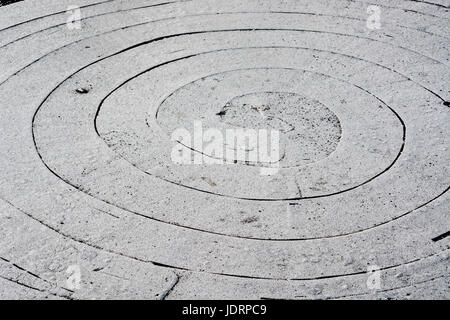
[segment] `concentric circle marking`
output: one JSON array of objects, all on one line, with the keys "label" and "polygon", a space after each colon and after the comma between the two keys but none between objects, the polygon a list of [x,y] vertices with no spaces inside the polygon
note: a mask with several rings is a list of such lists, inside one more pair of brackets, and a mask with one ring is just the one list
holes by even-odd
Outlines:
[{"label": "concentric circle marking", "polygon": [[[101,27],[101,16],[95,14],[88,19],[102,31],[94,37],[99,46],[87,34],[54,41],[61,48],[49,54],[43,43],[38,59],[22,57],[15,62],[8,62],[5,74],[14,74],[0,85],[0,97],[15,96],[2,112],[2,128],[5,135],[1,150],[5,160],[1,197],[37,221],[74,240],[142,262],[152,262],[162,268],[189,271],[205,285],[211,276],[236,278],[238,283],[260,279],[281,281],[289,279],[311,283],[326,282],[338,287],[343,279],[365,282],[366,263],[379,264],[387,273],[402,269],[406,265],[417,266],[428,263],[447,248],[445,242],[428,241],[445,234],[448,181],[448,112],[445,85],[448,74],[445,50],[434,53],[419,41],[411,41],[417,21],[410,17],[420,13],[402,13],[401,22],[412,29],[390,26],[387,33],[396,34],[391,40],[359,31],[356,26],[364,19],[348,19],[340,26],[320,24],[330,18],[330,12],[307,16],[300,22],[279,3],[272,14],[250,14],[246,22],[238,12],[216,16],[198,1],[176,4],[187,12],[187,17],[171,19],[169,6],[160,6],[153,29],[149,31],[144,20],[132,28],[120,26],[114,32]],[[261,178],[255,175],[257,167],[244,164],[216,167],[176,167],[166,158],[172,146],[167,138],[174,128],[187,126],[194,120],[203,120],[206,126],[276,128],[286,134],[279,176]],[[423,6],[428,18],[439,24],[442,7],[430,5]],[[110,220],[92,215],[92,206],[102,206],[117,218]],[[18,36],[36,47],[46,33],[38,32],[31,37]],[[322,293],[327,297],[364,294],[367,289],[358,292]],[[291,150],[302,143],[292,138],[295,134],[302,136],[303,151],[296,153]],[[234,5],[230,2],[213,9],[223,13]],[[19,83],[27,88],[27,92],[10,90]],[[81,87],[89,87],[90,91],[82,95],[75,91]],[[430,279],[414,278],[410,283],[427,283]],[[256,11],[251,2],[241,10]],[[35,74],[42,75],[39,86],[35,85]],[[392,282],[389,289],[406,287]],[[435,269],[437,278],[446,270]],[[317,10],[326,10],[319,0]],[[32,116],[33,132],[28,131]],[[391,8],[396,15],[403,11]],[[195,15],[202,7],[206,11]]]},{"label": "concentric circle marking", "polygon": [[[154,168],[159,166],[154,162],[156,161],[160,163],[168,163],[167,159],[170,154],[170,147],[164,152],[157,157],[166,157],[166,160],[162,160],[157,158],[152,158],[147,160],[143,159],[147,157],[152,152],[148,150],[155,150],[154,144],[159,143],[162,148],[169,143],[168,140],[171,137],[166,135],[166,139],[161,140],[160,138],[156,139],[151,136],[145,138],[145,142],[138,142],[129,140],[124,143],[119,140],[114,141],[114,136],[108,136],[107,138],[108,144],[113,145],[116,149],[122,146],[131,145],[135,148],[143,147],[142,150],[134,154],[140,159],[131,159],[131,163],[134,165],[138,164],[137,166],[143,170],[161,177],[165,179],[170,182],[174,182],[173,178],[166,176],[161,176],[159,172],[155,172]],[[389,108],[382,110],[383,101],[379,101],[379,100],[376,96],[374,100],[372,97],[373,102],[364,102],[364,106],[355,105],[353,114],[357,115],[362,113],[367,119],[367,114],[371,112],[386,113],[388,117],[383,120],[385,125],[389,124],[394,127],[397,126],[402,126],[403,128],[399,127],[395,138],[389,152],[392,156],[391,161],[386,163],[386,165],[388,168],[393,165],[401,152],[403,148],[404,139],[405,135],[403,122],[394,111],[393,118],[390,120],[388,120],[389,116],[389,110],[393,110]],[[147,75],[148,81],[153,81],[150,79],[156,79],[158,78],[153,76],[153,71],[157,69],[164,68],[173,64],[175,65],[174,70],[178,70],[178,62],[191,61],[190,57],[186,57],[183,59],[177,59],[173,61],[163,63],[155,67],[153,67],[126,81],[120,86],[114,90],[107,96],[108,100],[104,99],[103,101],[108,101],[110,96],[115,94],[117,89],[127,88],[130,81],[134,83],[134,79],[139,79],[141,75]],[[380,142],[385,144],[385,140],[367,141],[370,137],[365,138],[366,140],[361,141],[361,139],[365,134],[367,137],[367,132],[362,132],[361,129],[363,128],[358,128],[357,131],[348,135],[348,139],[355,141],[349,141],[355,147],[364,143],[368,146],[373,145]],[[319,196],[324,196],[320,194],[323,188],[318,188],[317,179],[321,180],[322,176],[314,177],[309,174],[306,183],[308,182],[312,185],[316,185],[311,188],[305,188],[311,193],[310,195],[303,193],[302,198],[314,197]],[[215,116],[215,112],[211,114],[211,111],[215,109],[209,107],[214,104],[207,102],[201,102],[201,104],[197,98],[193,99],[191,103],[187,97],[181,97],[176,103],[186,105],[187,110],[190,108],[189,104],[195,105],[197,107],[202,104],[207,106],[210,110],[210,114]],[[363,180],[359,183],[363,184],[371,180],[386,171],[387,169],[381,167],[375,166],[375,167],[371,164],[372,168],[364,173],[369,180],[365,182]],[[125,114],[120,114],[119,120],[125,125],[129,125],[130,129],[125,128],[120,131],[127,131],[127,137],[138,137],[139,135],[134,132],[132,132],[134,127],[131,124],[133,120],[131,119],[124,122],[124,119],[128,116]],[[177,127],[186,127],[191,125],[195,119],[184,116],[175,122],[175,126],[171,125],[172,131]],[[336,158],[332,166],[336,166],[338,162],[339,163],[350,167],[354,166],[355,161],[361,161],[355,159],[353,162],[348,159],[342,159]],[[273,198],[273,196],[266,197],[268,196],[266,195],[261,196],[251,195],[244,196],[240,195],[234,195],[233,197],[248,199],[268,200],[266,198]],[[296,197],[284,194],[286,195],[278,196],[278,200],[293,200],[300,197],[296,196]],[[131,103],[137,108],[136,104],[141,103],[148,108],[149,102],[142,102],[142,98],[140,102],[133,102],[134,97],[129,97]],[[360,185],[355,182],[355,185],[350,187],[348,185],[352,183],[350,181],[345,183],[347,186],[347,190],[355,189],[354,188]],[[347,117],[349,120],[348,122],[350,127],[354,127],[355,121],[350,119],[348,114]],[[382,165],[381,161],[372,159],[372,161],[368,160],[367,159],[368,163],[374,162],[378,165]],[[323,172],[325,171],[333,174],[330,169],[321,168],[316,170]],[[201,185],[191,185],[194,189],[199,190],[203,189]],[[124,109],[119,107],[112,113],[115,114],[119,113]],[[218,190],[210,189],[206,191],[209,192],[220,195],[217,191]],[[239,174],[228,172],[227,176],[237,176],[239,179]],[[382,146],[377,147],[373,146],[372,149],[378,150],[386,148]],[[232,79],[230,83],[237,83],[241,81],[238,79]],[[139,97],[147,96],[149,94],[142,91]],[[259,171],[255,170],[252,176],[254,177],[259,175]],[[203,114],[206,110],[197,110],[196,113],[199,114]],[[219,50],[218,53],[222,53],[226,54],[229,50]],[[370,108],[371,103],[377,106],[376,108],[372,108],[372,111],[366,107]],[[294,72],[289,68],[281,68],[287,72]],[[197,88],[198,93],[209,89],[205,88],[205,89]],[[340,192],[341,190],[338,191],[331,186],[332,193]],[[119,153],[127,158],[126,151],[124,152],[119,151]],[[340,178],[336,176],[336,182],[339,186],[342,183],[338,182]],[[374,130],[382,126],[374,124],[373,126]],[[267,73],[263,69],[258,76],[263,76],[262,74]],[[276,70],[270,68],[268,70],[276,74]],[[218,77],[222,77],[215,73],[211,78]],[[229,166],[218,169],[230,170]],[[137,117],[133,116],[134,120],[145,116],[143,115]],[[206,54],[208,55],[215,52],[207,52],[200,55]],[[212,126],[217,128],[217,123],[213,123]],[[344,158],[352,155],[345,153]],[[185,119],[190,119],[191,123],[187,123]],[[264,48],[268,53],[271,48]],[[213,99],[218,99],[221,97],[217,95]],[[254,50],[259,48],[249,48],[249,50]],[[327,178],[330,182],[332,180],[330,176]],[[310,79],[307,81],[317,81],[314,79]],[[330,165],[326,161],[323,165]],[[175,168],[169,172],[172,174],[173,170],[178,170]],[[328,75],[328,80],[324,80],[325,85],[329,79]],[[200,94],[200,98],[204,97],[205,95]],[[191,169],[189,168],[184,168],[183,166],[182,170]],[[297,48],[284,48],[294,50]],[[196,87],[197,86],[194,82],[192,86]],[[332,104],[336,104],[336,101],[329,103]],[[169,94],[169,98],[172,98],[172,94]],[[385,139],[391,139],[388,135]],[[318,92],[324,92],[327,90],[323,88],[323,91]],[[116,132],[112,132],[113,135],[117,134]],[[334,100],[334,97],[330,97],[330,99]],[[384,161],[389,161],[387,157]],[[357,90],[361,90],[360,88],[356,87]],[[166,122],[165,127],[169,126]],[[165,74],[166,74],[171,71],[166,71]],[[287,79],[286,81],[290,81],[292,79]],[[225,97],[224,102],[228,100]],[[177,181],[180,179],[176,178],[174,179]],[[255,90],[253,87],[250,91]],[[272,49],[276,50],[278,48],[272,48]],[[131,92],[126,90],[123,92]],[[157,134],[161,130],[157,130]],[[249,183],[245,183],[246,187]],[[102,101],[101,108],[104,102]],[[218,105],[223,105],[222,102]],[[219,168],[214,168],[215,171]],[[319,74],[319,76],[325,76],[323,75]],[[113,127],[117,128],[115,124]],[[377,171],[372,171],[370,170],[379,170]],[[257,183],[260,185],[261,181]],[[181,183],[185,186],[187,184]],[[345,101],[344,99],[339,102]],[[205,59],[209,59],[207,56]],[[227,71],[226,74],[230,74]],[[119,126],[123,126],[120,123]],[[305,170],[309,170],[306,167]],[[346,170],[352,170],[350,168]],[[354,93],[357,94],[362,94],[360,93]],[[343,113],[342,109],[340,112]],[[188,113],[193,113],[189,111]],[[282,50],[283,48],[278,49]],[[146,73],[151,72],[148,74]],[[223,91],[227,92],[226,90]],[[367,131],[366,129],[363,130]]]}]

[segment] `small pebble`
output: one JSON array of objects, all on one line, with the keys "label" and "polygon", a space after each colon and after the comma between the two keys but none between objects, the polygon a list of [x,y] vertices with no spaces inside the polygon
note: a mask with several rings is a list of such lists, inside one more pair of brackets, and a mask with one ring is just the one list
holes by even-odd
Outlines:
[{"label": "small pebble", "polygon": [[83,87],[84,88],[77,88],[76,91],[77,93],[84,94],[88,93],[90,90],[91,89],[87,88]]}]

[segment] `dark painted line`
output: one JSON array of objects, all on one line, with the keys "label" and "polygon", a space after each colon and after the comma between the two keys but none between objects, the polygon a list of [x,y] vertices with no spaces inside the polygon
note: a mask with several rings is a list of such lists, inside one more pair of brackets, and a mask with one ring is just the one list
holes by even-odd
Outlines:
[{"label": "dark painted line", "polygon": [[441,240],[445,238],[450,236],[450,231],[448,231],[432,239],[433,242],[436,242]]},{"label": "dark painted line", "polygon": [[450,6],[446,6],[438,3],[435,3],[427,1],[415,0],[409,0],[407,1],[413,2],[425,4],[438,7],[440,8],[449,9],[450,7]]}]

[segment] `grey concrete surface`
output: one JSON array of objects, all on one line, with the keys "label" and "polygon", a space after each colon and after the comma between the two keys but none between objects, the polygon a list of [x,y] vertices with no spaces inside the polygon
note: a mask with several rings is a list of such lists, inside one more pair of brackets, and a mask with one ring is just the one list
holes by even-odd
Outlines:
[{"label": "grey concrete surface", "polygon": [[[449,263],[450,259],[450,68],[450,1],[374,0],[261,1],[213,0],[171,1],[27,0],[0,8],[0,299],[443,299],[450,299]],[[279,169],[274,175],[261,175],[262,163],[180,165],[172,161],[171,153],[178,144],[170,135],[179,128],[192,129],[194,121],[223,132],[232,127],[281,130]],[[66,22],[79,7],[80,29]]]}]

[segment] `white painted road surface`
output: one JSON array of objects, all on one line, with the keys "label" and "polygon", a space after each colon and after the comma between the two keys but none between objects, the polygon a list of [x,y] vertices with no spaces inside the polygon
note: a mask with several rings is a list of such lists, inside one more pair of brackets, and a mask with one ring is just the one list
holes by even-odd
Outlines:
[{"label": "white painted road surface", "polygon": [[[0,299],[450,299],[450,13],[448,0],[317,0],[313,1],[201,0],[183,1],[105,0],[28,0],[0,7]],[[198,123],[204,132],[211,128],[220,134],[230,129],[279,130],[279,156],[267,161],[226,161],[223,156],[172,138],[177,130],[198,131]],[[173,157],[186,151],[201,163],[178,163]],[[223,142],[225,152],[232,147]]]}]

